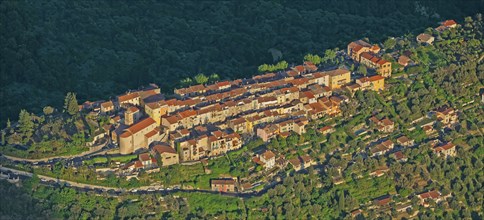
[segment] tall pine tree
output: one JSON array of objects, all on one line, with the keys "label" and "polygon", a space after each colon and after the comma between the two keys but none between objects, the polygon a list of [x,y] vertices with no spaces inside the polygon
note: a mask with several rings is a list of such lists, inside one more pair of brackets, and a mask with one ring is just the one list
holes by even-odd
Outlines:
[{"label": "tall pine tree", "polygon": [[65,98],[64,105],[64,109],[68,114],[73,115],[77,114],[79,109],[78,108],[78,103],[76,98],[76,94],[71,92],[68,92]]},{"label": "tall pine tree", "polygon": [[19,131],[25,138],[26,136],[26,140],[24,143],[28,142],[28,139],[32,136],[34,128],[34,123],[32,120],[30,113],[29,114],[26,110],[22,109],[19,114],[19,118],[18,125]]}]

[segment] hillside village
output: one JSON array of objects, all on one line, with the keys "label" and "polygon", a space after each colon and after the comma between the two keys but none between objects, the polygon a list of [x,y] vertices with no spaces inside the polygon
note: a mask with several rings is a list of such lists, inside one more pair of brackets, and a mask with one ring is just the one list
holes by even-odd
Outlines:
[{"label": "hillside village", "polygon": [[[93,140],[104,139],[116,146],[114,153],[134,159],[96,169],[97,179],[105,179],[114,172],[117,178],[142,180],[153,173],[166,173],[172,166],[202,164],[204,174],[212,174],[209,179],[202,179],[204,187],[199,184],[175,184],[186,189],[205,189],[225,193],[242,193],[253,192],[282,181],[286,173],[297,172],[301,173],[325,172],[331,184],[337,186],[349,181],[347,166],[330,159],[332,155],[340,155],[347,160],[358,158],[387,158],[402,164],[407,163],[410,151],[424,145],[429,147],[436,156],[443,158],[457,157],[459,145],[448,139],[441,138],[440,134],[459,127],[460,110],[446,104],[434,107],[424,115],[404,123],[398,114],[388,111],[385,107],[372,109],[371,114],[364,115],[349,111],[353,99],[359,99],[363,91],[388,94],[392,86],[388,81],[409,81],[408,76],[402,77],[401,71],[418,66],[409,50],[395,51],[390,54],[386,52],[382,44],[371,44],[368,40],[361,39],[349,43],[345,49],[338,52],[338,56],[343,62],[336,66],[322,66],[306,60],[301,65],[295,65],[279,71],[268,72],[248,78],[215,82],[211,84],[199,84],[173,90],[173,94],[162,94],[160,89],[155,83],[138,90],[129,91],[110,100],[87,102],[79,105],[79,112],[94,117],[107,117],[109,122],[104,124]],[[369,211],[390,212],[394,210],[402,215],[416,204],[428,207],[452,197],[452,192],[442,192],[436,189],[422,190],[433,181],[416,174],[415,188],[421,189],[415,196],[418,202],[411,202],[408,198],[394,200],[393,192],[387,191],[350,213],[354,217]],[[220,174],[213,168],[218,158],[228,157],[232,165],[239,164],[246,173],[238,175]],[[361,139],[356,151],[346,152],[352,144],[344,143],[324,152],[313,146],[349,136]],[[370,178],[386,178],[392,171],[387,163],[378,163],[358,176],[351,175],[353,179]],[[417,35],[413,43],[421,45],[431,45],[439,39],[427,33]],[[433,30],[441,32],[460,27],[454,20],[446,20]],[[355,123],[341,119],[347,113],[362,120]],[[246,145],[258,145],[248,151]],[[289,149],[281,147],[281,143],[288,145]],[[398,78],[391,75],[399,71]],[[405,135],[413,131],[415,136]]]},{"label": "hillside village", "polygon": [[[165,99],[156,85],[137,91],[131,91],[107,102],[84,103],[83,110],[110,116],[112,124],[105,126],[106,134],[118,145],[120,154],[131,154],[150,149],[161,149],[140,155],[140,160],[132,165],[133,169],[144,168],[143,164],[152,164],[150,157],[154,159],[155,155],[161,156],[164,166],[185,162],[195,161],[220,155],[240,148],[249,139],[257,137],[266,142],[278,136],[287,137],[293,132],[300,135],[305,133],[308,123],[326,116],[335,116],[341,113],[340,104],[349,100],[346,91],[368,90],[379,91],[385,89],[385,77],[391,77],[391,63],[378,57],[379,49],[377,45],[372,46],[361,40],[348,44],[348,52],[354,60],[375,69],[376,74],[355,79],[351,75],[351,71],[343,67],[330,70],[320,71],[317,66],[308,61],[283,71],[255,76],[249,79],[217,82],[209,85],[197,85],[174,90],[175,98]],[[375,59],[365,60],[367,55],[372,55]]]}]

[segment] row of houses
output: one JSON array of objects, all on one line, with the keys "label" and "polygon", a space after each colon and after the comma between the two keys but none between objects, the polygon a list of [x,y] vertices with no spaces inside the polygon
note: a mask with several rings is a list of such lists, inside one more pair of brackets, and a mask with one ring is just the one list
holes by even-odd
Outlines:
[{"label": "row of houses", "polygon": [[381,58],[378,54],[380,51],[380,47],[377,45],[372,45],[362,40],[358,40],[348,44],[347,49],[347,54],[350,58],[356,62],[364,65],[370,68],[375,69],[377,73],[381,76],[386,78],[391,76],[392,70],[392,66],[391,62]]},{"label": "row of houses", "polygon": [[[197,85],[174,90],[176,98],[166,100],[156,85],[152,85],[148,88],[129,92],[109,101],[100,103],[100,113],[112,116],[111,124],[105,128],[111,135],[112,140],[119,145],[121,154],[130,154],[149,147],[155,143],[166,141],[176,148],[179,153],[180,161],[195,160],[205,157],[215,156],[230,150],[239,148],[242,142],[240,135],[258,136],[267,141],[277,135],[289,135],[291,131],[300,134],[305,132],[304,126],[308,120],[313,120],[328,115],[336,115],[340,113],[339,105],[348,98],[332,94],[334,90],[348,88],[351,82],[351,74],[349,70],[342,68],[319,72],[317,67],[309,61],[303,64],[277,73],[269,73],[246,79],[219,82],[208,85]],[[384,86],[384,77],[373,76],[355,80],[361,89],[381,90]],[[218,136],[218,132],[197,135],[190,131],[198,127],[206,127],[209,125],[216,128],[224,134]],[[372,51],[378,52],[379,48],[374,47]]]}]

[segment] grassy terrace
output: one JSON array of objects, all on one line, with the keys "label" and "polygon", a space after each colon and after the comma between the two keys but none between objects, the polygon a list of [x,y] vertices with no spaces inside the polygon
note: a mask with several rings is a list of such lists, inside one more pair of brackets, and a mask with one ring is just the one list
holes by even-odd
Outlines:
[{"label": "grassy terrace", "polygon": [[[53,140],[51,141],[47,141],[39,143],[36,143],[29,147],[29,149],[25,150],[18,149],[11,145],[8,145],[1,147],[3,154],[15,157],[22,158],[34,159],[38,159],[57,156],[70,156],[77,155],[84,152],[89,150],[89,148],[85,146],[75,146],[71,144],[61,141],[57,141]],[[46,149],[46,151],[38,150],[34,151],[30,149]],[[52,149],[53,147],[57,151],[47,150],[48,149]]]},{"label": "grassy terrace", "polygon": [[387,175],[381,177],[373,178],[366,176],[360,179],[354,180],[350,180],[345,183],[340,185],[334,186],[335,190],[347,190],[351,194],[353,198],[357,199],[360,203],[364,203],[368,201],[368,199],[375,198],[383,195],[390,194],[394,194],[396,193],[394,181]]},{"label": "grassy terrace", "polygon": [[[103,156],[95,157],[89,160],[84,161],[85,166],[86,165],[103,164],[108,162],[108,160],[110,160],[113,162],[127,163],[132,161],[137,158],[138,158],[138,155],[125,155],[121,156],[117,156],[113,157],[108,156]],[[109,157],[109,159],[107,158]]]}]

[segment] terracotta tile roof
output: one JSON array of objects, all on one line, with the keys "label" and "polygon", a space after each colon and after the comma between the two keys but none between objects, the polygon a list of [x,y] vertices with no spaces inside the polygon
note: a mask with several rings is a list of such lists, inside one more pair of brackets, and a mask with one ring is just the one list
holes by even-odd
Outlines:
[{"label": "terracotta tile roof", "polygon": [[409,138],[405,136],[400,136],[402,137],[397,138],[397,142],[400,143],[406,143],[410,141],[410,139]]},{"label": "terracotta tile roof", "polygon": [[381,48],[377,45],[376,44],[372,46],[371,49],[371,50],[375,51],[379,51]]},{"label": "terracotta tile roof", "polygon": [[104,108],[110,108],[114,106],[114,105],[112,101],[109,101],[101,103],[101,106]]},{"label": "terracotta tile roof", "polygon": [[304,66],[300,65],[296,66],[293,68],[293,69],[298,72],[300,73],[305,71],[305,70]]},{"label": "terracotta tile roof", "polygon": [[418,35],[417,38],[418,40],[424,42],[429,42],[427,41],[431,40],[432,36],[428,34],[422,33]]},{"label": "terracotta tile roof", "polygon": [[311,156],[307,155],[303,155],[302,157],[301,155],[301,160],[305,163],[310,163],[312,160]]},{"label": "terracotta tile roof", "polygon": [[390,196],[387,197],[374,200],[376,201],[376,202],[379,206],[383,206],[388,204],[392,201]]},{"label": "terracotta tile roof", "polygon": [[398,63],[404,66],[407,66],[410,61],[410,58],[404,55],[401,55],[398,60]]},{"label": "terracotta tile roof", "polygon": [[262,155],[262,156],[265,160],[269,160],[275,157],[275,155],[272,151],[269,150],[265,151]]},{"label": "terracotta tile roof", "polygon": [[442,108],[439,108],[435,111],[441,114],[446,115],[454,113],[454,109],[452,108],[444,107],[440,107]]},{"label": "terracotta tile roof", "polygon": [[297,79],[294,79],[289,82],[294,86],[296,86],[306,84],[309,82],[309,79],[305,78],[301,78]]},{"label": "terracotta tile roof", "polygon": [[151,118],[149,117],[133,125],[127,129],[126,130],[121,136],[122,138],[127,137],[140,131],[151,125],[156,124],[156,122]]},{"label": "terracotta tile roof", "polygon": [[447,27],[452,26],[458,24],[453,20],[447,20],[443,22],[442,21],[442,25],[443,25]]},{"label": "terracotta tile roof", "polygon": [[406,158],[404,154],[400,151],[398,151],[394,153],[395,157],[396,160],[400,160]]},{"label": "terracotta tile roof", "polygon": [[142,168],[143,166],[142,162],[138,160],[135,162],[135,163],[134,167],[137,168]]},{"label": "terracotta tile roof", "polygon": [[297,158],[289,159],[289,163],[294,166],[297,167],[301,165],[301,161],[300,161],[299,157],[295,157]]},{"label": "terracotta tile roof", "polygon": [[372,81],[384,80],[385,78],[383,76],[379,75],[376,75],[369,77],[369,80]]},{"label": "terracotta tile roof", "polygon": [[160,145],[156,145],[151,149],[154,151],[160,154],[166,153],[177,154],[176,150],[172,147],[168,145],[164,145],[158,144]]},{"label": "terracotta tile roof", "polygon": [[383,59],[372,54],[367,52],[363,52],[361,55],[361,57],[366,59],[370,61],[375,64],[382,65],[389,62],[389,61]]},{"label": "terracotta tile roof", "polygon": [[191,109],[187,110],[186,110],[178,113],[178,114],[180,117],[182,119],[190,117],[197,115],[197,112],[195,110]]},{"label": "terracotta tile roof", "polygon": [[163,101],[158,102],[146,103],[145,106],[146,108],[146,106],[150,108],[151,109],[157,109],[163,106],[164,105],[165,105],[167,104]]},{"label": "terracotta tile roof", "polygon": [[340,68],[333,70],[324,72],[324,74],[326,74],[330,76],[336,76],[345,74],[350,73],[350,71],[346,69],[342,68]]},{"label": "terracotta tile roof", "polygon": [[159,94],[156,90],[150,89],[152,90],[140,91],[139,94],[142,99],[146,99],[145,98]]},{"label": "terracotta tile roof", "polygon": [[314,93],[310,91],[306,91],[302,93],[309,99],[311,99],[315,98]]},{"label": "terracotta tile roof", "polygon": [[233,179],[212,179],[211,182],[212,185],[235,185],[235,180]]},{"label": "terracotta tile roof", "polygon": [[364,47],[360,45],[356,45],[351,49],[355,52],[358,52]]},{"label": "terracotta tile roof", "polygon": [[134,113],[138,111],[140,110],[138,108],[134,106],[130,106],[128,109],[128,112]]},{"label": "terracotta tile roof", "polygon": [[136,98],[139,98],[139,94],[137,93],[130,93],[125,95],[119,96],[118,95],[118,100],[121,104],[121,102],[125,102]]},{"label": "terracotta tile roof", "polygon": [[320,78],[325,77],[328,75],[326,73],[320,72],[315,72],[317,73],[313,73],[313,77],[316,78]]},{"label": "terracotta tile roof", "polygon": [[433,190],[431,191],[419,194],[418,196],[422,199],[426,199],[428,198],[432,199],[436,199],[440,197],[440,192],[436,190]]},{"label": "terracotta tile roof", "polygon": [[183,129],[179,131],[181,133],[179,134],[186,135],[187,135],[191,132],[189,130],[185,128],[186,129]]},{"label": "terracotta tile roof", "polygon": [[269,96],[271,97],[259,97],[258,100],[259,103],[272,102],[277,101],[277,98],[273,96]]},{"label": "terracotta tile roof", "polygon": [[324,132],[329,130],[332,129],[333,129],[333,127],[328,125],[329,126],[325,126],[319,129],[319,131],[324,133]]},{"label": "terracotta tile roof", "polygon": [[160,130],[157,128],[156,128],[151,131],[145,134],[145,137],[150,138],[154,136],[155,135],[160,133]]},{"label": "terracotta tile roof", "polygon": [[175,115],[167,117],[166,116],[166,120],[171,124],[174,124],[178,122],[179,120],[179,118]]},{"label": "terracotta tile roof", "polygon": [[444,150],[448,150],[453,148],[456,146],[453,143],[449,142],[444,145],[436,147],[434,149],[435,152],[440,152]]},{"label": "terracotta tile roof", "polygon": [[142,162],[147,161],[151,159],[149,154],[147,153],[142,153],[144,154],[139,154],[139,160]]},{"label": "terracotta tile roof", "polygon": [[386,147],[390,147],[395,144],[390,140],[387,140],[381,143]]},{"label": "terracotta tile roof", "polygon": [[217,82],[216,84],[219,88],[222,87],[230,86],[232,84],[228,81],[225,81],[221,82]]},{"label": "terracotta tile roof", "polygon": [[386,118],[381,121],[383,124],[383,125],[387,126],[392,125],[395,123],[393,122],[387,118]]}]

